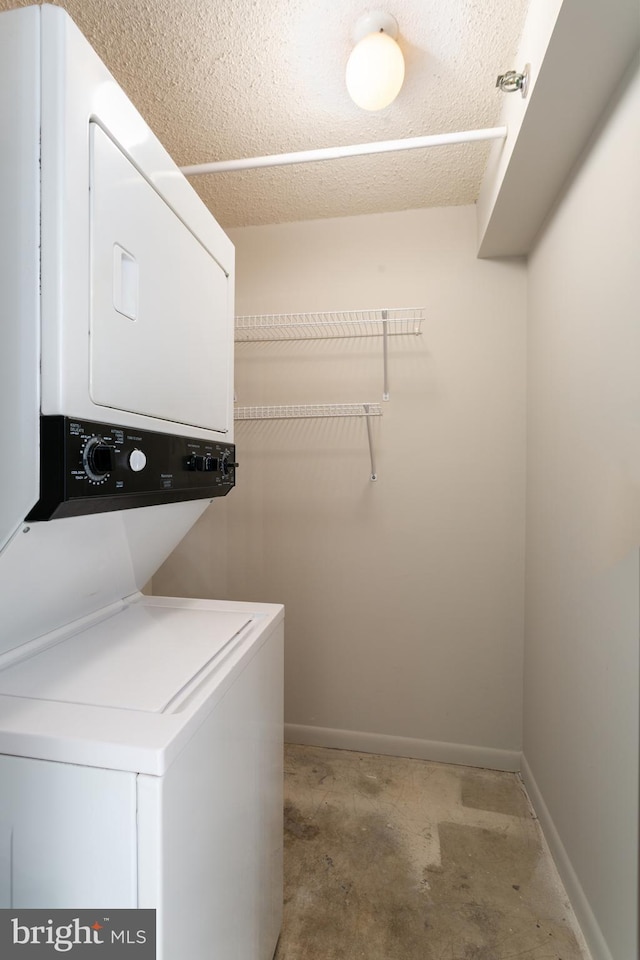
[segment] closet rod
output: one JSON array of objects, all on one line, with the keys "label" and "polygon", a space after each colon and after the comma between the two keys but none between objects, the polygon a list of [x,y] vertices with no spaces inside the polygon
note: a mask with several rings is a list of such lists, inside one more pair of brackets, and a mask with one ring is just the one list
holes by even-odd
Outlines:
[{"label": "closet rod", "polygon": [[181,172],[187,176],[234,171],[344,158],[348,157],[429,147],[498,139],[505,139],[507,135],[507,126],[439,134],[396,140],[366,143],[348,146],[324,148],[312,150],[243,159],[218,161],[181,167]]}]

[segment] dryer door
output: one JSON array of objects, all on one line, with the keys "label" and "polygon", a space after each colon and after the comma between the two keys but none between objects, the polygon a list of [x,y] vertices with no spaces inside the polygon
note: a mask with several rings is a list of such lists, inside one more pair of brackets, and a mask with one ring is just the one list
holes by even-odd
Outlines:
[{"label": "dryer door", "polygon": [[90,391],[93,402],[102,406],[228,434],[230,427],[230,381],[232,360],[232,324],[229,319],[229,278],[207,250],[97,123],[90,123],[91,152],[91,216]]}]

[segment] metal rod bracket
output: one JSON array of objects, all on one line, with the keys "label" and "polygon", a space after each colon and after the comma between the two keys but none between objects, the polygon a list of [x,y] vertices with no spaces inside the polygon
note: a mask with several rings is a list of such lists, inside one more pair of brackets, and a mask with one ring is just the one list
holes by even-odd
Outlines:
[{"label": "metal rod bracket", "polygon": [[364,414],[365,412],[368,439],[370,456],[371,467],[370,480],[375,482],[378,478],[375,466],[375,463],[373,447],[372,432],[370,420],[369,404],[363,404]]}]

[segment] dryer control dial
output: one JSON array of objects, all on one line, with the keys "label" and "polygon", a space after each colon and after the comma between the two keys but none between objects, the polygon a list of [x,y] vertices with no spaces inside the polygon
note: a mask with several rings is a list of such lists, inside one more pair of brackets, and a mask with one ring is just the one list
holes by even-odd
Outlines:
[{"label": "dryer control dial", "polygon": [[115,468],[115,451],[113,447],[104,442],[103,438],[94,436],[87,441],[84,447],[82,458],[84,469],[89,479],[97,483],[104,481]]}]

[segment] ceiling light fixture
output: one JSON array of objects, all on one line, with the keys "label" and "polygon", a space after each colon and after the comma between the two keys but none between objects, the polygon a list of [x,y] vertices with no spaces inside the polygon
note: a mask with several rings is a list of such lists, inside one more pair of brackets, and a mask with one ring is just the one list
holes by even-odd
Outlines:
[{"label": "ceiling light fixture", "polygon": [[365,110],[374,111],[383,109],[395,100],[403,84],[405,68],[403,55],[396,41],[398,34],[398,24],[394,17],[378,10],[364,15],[357,21],[353,36],[356,44],[348,60],[346,70],[346,85],[349,93],[355,104]]}]

